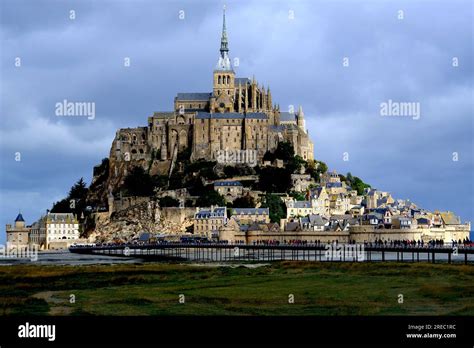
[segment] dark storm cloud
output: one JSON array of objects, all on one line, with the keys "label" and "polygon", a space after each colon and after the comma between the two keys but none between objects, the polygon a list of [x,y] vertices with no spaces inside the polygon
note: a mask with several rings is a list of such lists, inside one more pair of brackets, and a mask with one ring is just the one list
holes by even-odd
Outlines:
[{"label": "dark storm cloud", "polygon": [[[231,58],[239,57],[238,76],[253,77],[271,88],[274,100],[284,110],[290,105],[303,105],[309,130],[315,143],[315,155],[343,174],[350,170],[378,188],[391,191],[396,197],[409,198],[424,207],[453,210],[466,219],[472,219],[473,126],[472,83],[473,71],[472,8],[469,1],[407,1],[391,2],[342,1],[229,1],[227,15]],[[90,182],[93,166],[106,156],[117,128],[144,125],[153,111],[171,110],[174,96],[179,92],[205,92],[211,89],[213,68],[217,60],[221,25],[222,1],[186,1],[178,2],[146,1],[22,1],[2,1],[1,8],[1,129],[0,223],[10,222],[20,207],[29,221],[35,220],[53,201],[61,198],[75,180],[83,176]],[[55,117],[55,104],[63,100],[96,102],[96,116],[94,120]],[[380,103],[389,100],[421,103],[421,116],[419,120],[380,117]],[[14,68],[14,57],[22,57],[22,68]],[[122,66],[126,56],[132,61],[129,69]],[[76,10],[76,20],[69,20],[69,10]],[[459,152],[459,162],[452,162],[452,152]],[[14,161],[14,152],[21,152],[22,161]],[[452,57],[458,57],[459,67],[452,67]],[[349,57],[349,67],[343,67],[342,59]],[[404,20],[397,19],[399,9],[404,11]],[[349,153],[349,162],[342,161],[344,152]],[[179,20],[179,10],[184,10],[185,19]],[[289,19],[289,11],[293,11],[294,19]]]}]

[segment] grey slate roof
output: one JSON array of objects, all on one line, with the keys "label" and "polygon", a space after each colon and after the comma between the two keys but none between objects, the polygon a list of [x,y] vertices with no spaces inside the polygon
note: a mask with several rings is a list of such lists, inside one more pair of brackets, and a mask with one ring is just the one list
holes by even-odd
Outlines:
[{"label": "grey slate roof", "polygon": [[152,235],[150,233],[146,232],[144,233],[143,233],[139,236],[139,240],[142,241],[148,241],[151,237]]},{"label": "grey slate roof", "polygon": [[340,182],[328,182],[327,184],[326,182],[326,187],[329,188],[338,187],[342,187],[342,183]]},{"label": "grey slate roof", "polygon": [[213,218],[220,217],[224,218],[225,216],[225,208],[222,207],[218,207],[217,209],[216,207],[212,213],[210,210],[202,210],[196,213],[195,216],[196,219],[205,219],[213,217]]},{"label": "grey slate roof", "polygon": [[268,116],[264,113],[253,112],[245,114],[245,118],[256,119],[268,119]]},{"label": "grey slate roof", "polygon": [[252,215],[256,214],[263,215],[269,215],[269,208],[233,208],[233,215],[241,215],[239,214],[248,215]]},{"label": "grey slate roof", "polygon": [[300,230],[300,227],[298,222],[287,222],[286,226],[285,227],[285,231],[295,231]]},{"label": "grey slate roof", "polygon": [[295,121],[296,123],[295,115],[294,113],[286,112],[280,112],[280,121]]},{"label": "grey slate roof", "polygon": [[418,224],[430,224],[431,222],[431,220],[425,217],[422,217],[417,219]]},{"label": "grey slate roof", "polygon": [[15,220],[15,222],[23,222],[25,221],[21,213],[19,213]]},{"label": "grey slate roof", "polygon": [[172,111],[170,112],[154,112],[153,117],[160,118],[166,118],[174,116],[176,114]]},{"label": "grey slate roof", "polygon": [[242,186],[242,184],[238,181],[221,181],[223,182],[218,182],[214,183],[214,186]]},{"label": "grey slate roof", "polygon": [[311,214],[308,216],[309,222],[313,225],[319,226],[323,226],[328,222],[319,215],[315,214]]},{"label": "grey slate roof", "polygon": [[276,132],[280,132],[284,131],[284,127],[281,125],[278,126],[272,125],[270,126],[269,127],[270,131]]},{"label": "grey slate roof", "polygon": [[249,225],[247,224],[239,224],[239,230],[242,232],[248,231],[249,227]]},{"label": "grey slate roof", "polygon": [[177,100],[192,101],[208,101],[209,99],[212,95],[212,93],[178,93],[176,98]]},{"label": "grey slate roof", "polygon": [[293,207],[296,208],[311,208],[311,202],[309,201],[295,201]]},{"label": "grey slate roof", "polygon": [[330,220],[339,221],[347,220],[348,219],[352,218],[352,215],[348,214],[335,214],[330,217]]},{"label": "grey slate roof", "polygon": [[378,213],[371,213],[366,215],[367,219],[375,219],[382,220],[383,218],[382,214]]},{"label": "grey slate roof", "polygon": [[238,87],[240,81],[240,85],[243,86],[248,83],[251,83],[251,80],[248,78],[235,78],[235,81],[234,86],[237,87]]},{"label": "grey slate roof", "polygon": [[205,107],[201,107],[203,108],[186,108],[185,107],[184,112],[188,113],[197,112],[204,110],[205,110]]},{"label": "grey slate roof", "polygon": [[59,222],[65,222],[67,218],[72,219],[70,220],[74,219],[74,215],[71,213],[48,213],[47,216],[49,218],[54,222],[56,223]]},{"label": "grey slate roof", "polygon": [[300,223],[303,224],[309,223],[310,221],[308,216],[306,216],[301,218],[300,219]]}]

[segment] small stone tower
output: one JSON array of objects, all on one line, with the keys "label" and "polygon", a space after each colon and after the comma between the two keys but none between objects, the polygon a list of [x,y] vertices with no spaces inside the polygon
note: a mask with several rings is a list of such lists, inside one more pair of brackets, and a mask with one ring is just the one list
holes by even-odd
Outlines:
[{"label": "small stone tower", "polygon": [[306,128],[304,116],[304,112],[303,111],[302,106],[299,106],[298,112],[296,116],[297,118],[297,126],[303,130],[305,132],[306,132]]},{"label": "small stone tower", "polygon": [[9,224],[6,225],[7,240],[7,245],[18,247],[22,248],[27,246],[29,242],[29,233],[31,232],[31,228],[25,226],[25,221],[20,211],[16,218],[13,227]]}]

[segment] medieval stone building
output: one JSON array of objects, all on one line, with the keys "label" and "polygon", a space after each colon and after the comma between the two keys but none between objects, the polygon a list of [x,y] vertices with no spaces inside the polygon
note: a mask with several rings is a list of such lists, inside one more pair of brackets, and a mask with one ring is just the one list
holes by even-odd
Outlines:
[{"label": "medieval stone building", "polygon": [[219,150],[254,150],[260,162],[266,151],[275,149],[279,141],[288,141],[292,143],[296,153],[306,160],[313,159],[313,145],[305,128],[304,114],[301,107],[295,113],[281,112],[279,107],[273,103],[270,88],[264,88],[254,79],[236,77],[229,55],[228,41],[224,10],[221,42],[219,59],[213,73],[213,92],[197,93],[178,93],[174,101],[174,110],[169,112],[156,112],[148,118],[148,127],[130,128],[118,130],[112,146],[110,158],[116,165],[110,168],[115,176],[124,176],[128,166],[119,164],[128,161],[147,163],[151,161],[157,172],[164,172],[168,170],[180,152],[188,151],[192,160],[204,159],[215,160]]}]

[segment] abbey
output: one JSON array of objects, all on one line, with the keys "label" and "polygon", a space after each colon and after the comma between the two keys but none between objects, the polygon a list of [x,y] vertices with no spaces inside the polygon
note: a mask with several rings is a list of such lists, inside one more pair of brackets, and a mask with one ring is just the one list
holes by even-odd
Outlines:
[{"label": "abbey", "polygon": [[110,158],[117,163],[116,177],[123,166],[119,165],[122,161],[156,161],[154,165],[164,171],[172,167],[179,153],[188,152],[192,161],[200,159],[215,160],[222,150],[251,150],[256,153],[257,161],[261,162],[265,153],[274,150],[280,141],[292,142],[296,154],[307,160],[313,159],[313,144],[306,129],[303,110],[300,106],[297,112],[282,112],[277,104],[273,103],[270,88],[265,88],[254,79],[236,77],[229,55],[228,41],[224,9],[222,32],[219,57],[213,73],[213,87],[211,92],[193,93],[178,93],[174,100],[174,111],[156,112],[148,118],[148,125],[144,127],[122,129],[118,130],[112,146]]}]

